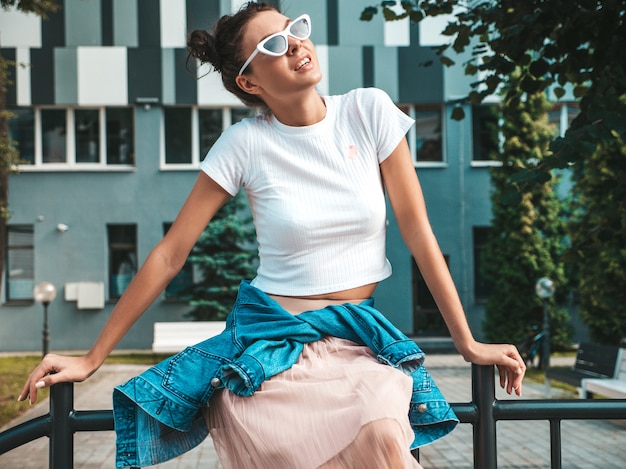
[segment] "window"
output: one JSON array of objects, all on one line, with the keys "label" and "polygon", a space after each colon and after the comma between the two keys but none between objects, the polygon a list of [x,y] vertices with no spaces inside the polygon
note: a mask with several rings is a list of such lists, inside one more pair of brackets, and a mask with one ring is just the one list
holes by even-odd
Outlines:
[{"label": "window", "polygon": [[32,225],[7,225],[5,292],[7,302],[25,300],[33,300],[34,276],[34,231]]},{"label": "window", "polygon": [[404,105],[399,108],[415,120],[415,124],[409,131],[407,135],[411,152],[414,156],[414,162],[419,163],[444,162],[443,141],[443,127],[442,106],[414,105]]},{"label": "window", "polygon": [[35,114],[33,108],[16,108],[8,110],[15,115],[8,120],[9,139],[15,143],[20,154],[20,158],[24,164],[33,164],[35,159],[35,143],[34,139],[35,131]]},{"label": "window", "polygon": [[164,165],[169,169],[188,169],[191,165],[194,169],[204,157],[221,134],[224,129],[246,117],[254,116],[254,111],[248,108],[223,108],[203,109],[192,107],[164,107],[163,112],[163,131]]},{"label": "window", "polygon": [[134,131],[133,108],[106,108],[106,146],[107,164],[112,165],[135,165],[134,146]]},{"label": "window", "polygon": [[164,111],[165,137],[165,148],[166,164],[174,164],[189,163],[192,155],[192,147],[191,135],[192,131],[191,124],[191,108],[166,107]]},{"label": "window", "polygon": [[476,303],[483,303],[487,301],[490,295],[492,288],[492,282],[483,275],[483,266],[486,261],[485,256],[485,247],[487,243],[491,227],[473,227],[473,243],[474,265],[474,295]]},{"label": "window", "polygon": [[63,109],[41,109],[41,149],[43,163],[65,163],[67,158],[67,138],[66,111]]},{"label": "window", "polygon": [[107,226],[109,250],[109,298],[114,299],[119,298],[126,289],[133,278],[137,270],[137,226],[133,224],[124,225],[112,224]]},{"label": "window", "polygon": [[78,109],[74,111],[74,125],[75,151],[77,163],[98,163],[100,160],[100,135],[99,114],[98,110],[90,110]]},{"label": "window", "polygon": [[[167,286],[164,293],[167,300],[187,301],[186,297],[187,289],[191,287],[195,282],[197,277],[194,267],[190,262],[186,261],[183,267]],[[171,227],[172,223],[163,223],[163,231],[165,235]]]},{"label": "window", "polygon": [[473,161],[494,161],[494,156],[500,152],[500,141],[501,135],[499,130],[500,122],[500,114],[497,105],[481,105],[472,107],[472,125],[473,147]]},{"label": "window", "polygon": [[[420,271],[415,262],[413,261],[413,270],[412,274],[413,284],[413,305],[414,309],[413,320],[413,332],[415,336],[448,337],[450,335],[444,321]],[[449,256],[445,255],[445,260],[449,266]]]},{"label": "window", "polygon": [[199,139],[200,157],[205,156],[221,134],[223,127],[223,114],[221,109],[201,109],[198,111],[199,123],[199,130],[198,135]]},{"label": "window", "polygon": [[74,169],[98,168],[108,165],[134,165],[134,121],[133,108],[129,107],[111,108],[71,108],[67,109],[55,108],[14,109],[10,110],[18,117],[9,120],[10,137],[17,143],[22,161],[22,170],[32,166],[41,168]]},{"label": "window", "polygon": [[568,128],[570,127],[572,122],[578,115],[580,111],[578,103],[558,103],[549,113],[549,122],[555,125],[555,135],[563,137]]},{"label": "window", "polygon": [[252,109],[248,108],[236,108],[231,110],[231,125],[236,123],[240,121],[245,118],[254,116],[254,112]]}]

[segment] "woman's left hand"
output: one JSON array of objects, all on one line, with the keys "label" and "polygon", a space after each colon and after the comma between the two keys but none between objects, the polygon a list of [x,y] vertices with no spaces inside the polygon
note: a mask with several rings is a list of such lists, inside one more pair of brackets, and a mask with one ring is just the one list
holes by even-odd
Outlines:
[{"label": "woman's left hand", "polygon": [[494,365],[498,368],[500,385],[509,395],[514,391],[516,395],[521,396],[522,392],[522,381],[524,377],[526,369],[525,363],[518,351],[516,345],[506,344],[487,344],[474,342],[471,348],[471,352],[463,355],[467,360],[478,365]]}]

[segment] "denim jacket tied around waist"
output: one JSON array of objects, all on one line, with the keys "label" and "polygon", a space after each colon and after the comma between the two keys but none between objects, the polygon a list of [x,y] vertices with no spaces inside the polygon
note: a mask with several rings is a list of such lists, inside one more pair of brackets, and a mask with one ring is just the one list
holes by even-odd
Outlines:
[{"label": "denim jacket tied around waist", "polygon": [[188,348],[115,388],[113,395],[115,428],[117,435],[116,467],[150,466],[171,459],[200,444],[209,433],[201,409],[210,405],[210,399],[215,390],[224,387],[240,396],[250,396],[266,380],[291,367],[298,359],[305,343],[315,342],[327,336],[342,338],[369,347],[381,363],[397,368],[413,378],[413,392],[408,415],[415,437],[411,449],[430,443],[452,431],[459,421],[423,365],[425,355],[417,345],[394,327],[373,305],[372,299],[359,304],[332,305],[322,309],[292,315],[263,292],[244,281],[240,286],[236,303],[226,322],[226,329],[220,334]]}]

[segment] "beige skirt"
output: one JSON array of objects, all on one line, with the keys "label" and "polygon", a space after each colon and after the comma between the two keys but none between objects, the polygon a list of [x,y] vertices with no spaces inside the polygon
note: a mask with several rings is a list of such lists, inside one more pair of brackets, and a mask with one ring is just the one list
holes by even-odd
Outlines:
[{"label": "beige skirt", "polygon": [[267,381],[250,397],[238,397],[226,389],[216,392],[205,414],[214,445],[224,469],[276,469],[421,468],[408,449],[414,437],[408,419],[408,412],[412,391],[412,379],[400,371],[378,362],[370,349],[342,339],[330,337],[304,346],[304,351],[294,366]]}]

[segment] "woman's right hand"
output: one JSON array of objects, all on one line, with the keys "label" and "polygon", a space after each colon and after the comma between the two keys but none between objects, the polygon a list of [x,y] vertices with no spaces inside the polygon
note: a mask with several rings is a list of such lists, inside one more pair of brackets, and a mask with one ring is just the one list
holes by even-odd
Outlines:
[{"label": "woman's right hand", "polygon": [[51,354],[47,354],[40,363],[31,373],[25,384],[21,393],[18,398],[18,401],[25,401],[28,397],[31,404],[35,403],[37,396],[37,390],[49,387],[60,382],[80,382],[85,380],[97,370],[98,366],[93,364],[86,356],[78,357],[70,357]]}]

